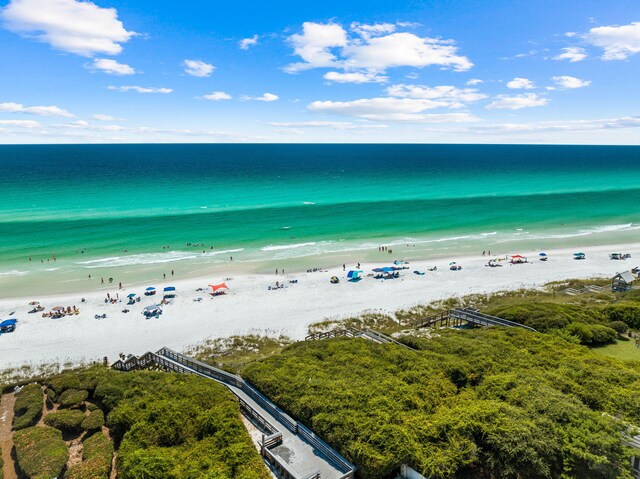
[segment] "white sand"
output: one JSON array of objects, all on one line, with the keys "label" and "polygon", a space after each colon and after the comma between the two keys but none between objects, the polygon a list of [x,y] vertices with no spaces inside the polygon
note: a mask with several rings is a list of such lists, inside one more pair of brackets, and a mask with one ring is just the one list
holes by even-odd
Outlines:
[{"label": "white sand", "polygon": [[[548,251],[549,261],[540,263],[537,252],[517,252],[529,257],[531,263],[491,268],[484,266],[488,258],[481,256],[432,261],[412,262],[397,280],[378,280],[368,277],[357,283],[348,282],[342,268],[321,272],[286,275],[237,275],[227,282],[230,290],[227,295],[213,298],[206,292],[196,292],[196,288],[207,288],[208,283],[223,281],[222,277],[192,279],[165,283],[177,286],[177,297],[172,304],[163,307],[164,314],[158,319],[146,320],[141,313],[143,308],[160,300],[163,284],[154,284],[160,293],[154,297],[145,297],[133,306],[126,306],[126,295],[131,292],[142,293],[145,287],[127,289],[118,292],[123,301],[117,304],[104,304],[105,292],[34,298],[17,298],[0,301],[0,318],[5,320],[13,310],[20,323],[15,333],[0,335],[0,369],[26,364],[38,364],[44,362],[76,362],[100,359],[106,355],[112,362],[120,352],[139,354],[165,346],[179,350],[210,337],[222,337],[259,331],[263,333],[283,333],[297,339],[304,338],[308,324],[332,317],[347,317],[368,310],[392,311],[449,297],[537,286],[553,281],[575,278],[608,277],[636,266],[636,254],[640,252],[640,242],[628,245],[589,247],[582,250],[588,255],[585,261],[572,260],[572,253],[577,249]],[[26,314],[31,307],[26,303],[37,298],[47,309],[57,306],[75,305],[81,308],[81,314],[60,319],[42,318],[40,314]],[[613,251],[631,253],[632,259],[624,261],[611,261],[607,256]],[[413,270],[424,270],[436,265],[439,271],[420,276],[413,274]],[[462,271],[449,271],[448,263],[455,260],[464,267]],[[273,291],[267,290],[277,281],[286,282],[287,288]],[[388,264],[362,264],[366,275],[374,267]],[[330,284],[329,279],[334,273],[342,280],[338,285]],[[107,313],[107,319],[96,320],[93,315]],[[298,279],[298,284],[288,284],[290,279]],[[126,314],[120,311],[127,307],[132,310]],[[86,303],[79,302],[83,295]]]}]

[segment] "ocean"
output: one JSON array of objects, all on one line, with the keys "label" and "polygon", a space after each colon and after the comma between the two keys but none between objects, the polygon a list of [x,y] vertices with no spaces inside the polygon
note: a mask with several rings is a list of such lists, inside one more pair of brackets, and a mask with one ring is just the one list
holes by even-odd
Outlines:
[{"label": "ocean", "polygon": [[[501,255],[522,250],[637,242],[640,225],[640,147],[616,146],[425,145],[218,145],[80,145],[0,146],[2,181],[0,189],[0,297],[100,289],[102,279],[127,282],[159,280],[173,270],[177,278],[205,274],[219,276],[237,271],[268,272],[280,267],[293,271],[358,261],[383,261],[391,258],[420,259],[480,253],[486,249]],[[378,252],[381,245],[388,245],[393,255]]]}]

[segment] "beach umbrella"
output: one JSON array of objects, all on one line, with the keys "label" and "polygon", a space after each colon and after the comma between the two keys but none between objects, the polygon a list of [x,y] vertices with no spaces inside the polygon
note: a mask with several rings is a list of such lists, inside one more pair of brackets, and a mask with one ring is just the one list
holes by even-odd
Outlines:
[{"label": "beach umbrella", "polygon": [[52,311],[61,311],[65,309],[65,308],[61,306],[57,306],[53,308],[52,307]]},{"label": "beach umbrella", "polygon": [[28,304],[32,306],[33,306],[41,304],[37,301],[32,301]]},{"label": "beach umbrella", "polygon": [[128,298],[132,298],[136,296],[136,294],[134,293],[129,293],[131,294],[127,295]]},{"label": "beach umbrella", "polygon": [[538,254],[540,255],[538,256],[545,257],[548,255],[546,253],[542,252]]},{"label": "beach umbrella", "polygon": [[371,271],[376,272],[383,272],[383,268],[375,268]]},{"label": "beach umbrella", "polygon": [[457,264],[456,262],[450,262],[449,265],[451,266]]},{"label": "beach umbrella", "polygon": [[579,253],[574,253],[573,256],[585,256],[585,254],[581,252],[577,252]]},{"label": "beach umbrella", "polygon": [[212,292],[216,293],[215,292],[221,289],[229,289],[227,285],[224,282],[216,285],[210,284],[209,287],[212,287]]},{"label": "beach umbrella", "polygon": [[146,291],[155,291],[156,288],[154,287],[148,287],[147,286]]},{"label": "beach umbrella", "polygon": [[350,278],[358,278],[359,276],[362,272],[361,270],[352,270],[348,272],[347,277]]}]

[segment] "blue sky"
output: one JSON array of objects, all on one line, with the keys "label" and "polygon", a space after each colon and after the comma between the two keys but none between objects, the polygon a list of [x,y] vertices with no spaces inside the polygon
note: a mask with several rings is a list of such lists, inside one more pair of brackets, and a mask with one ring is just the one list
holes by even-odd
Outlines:
[{"label": "blue sky", "polygon": [[0,143],[187,142],[343,142],[552,143],[640,144],[640,4],[639,0],[601,1],[429,1],[213,2],[34,0],[0,1]]}]

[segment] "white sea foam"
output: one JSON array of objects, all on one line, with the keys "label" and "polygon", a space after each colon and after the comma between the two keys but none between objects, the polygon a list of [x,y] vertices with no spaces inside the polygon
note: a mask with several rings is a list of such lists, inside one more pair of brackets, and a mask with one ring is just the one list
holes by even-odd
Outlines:
[{"label": "white sea foam", "polygon": [[191,259],[195,259],[197,256],[191,253],[174,251],[163,253],[148,253],[136,255],[131,255],[119,257],[111,257],[87,261],[75,263],[90,269],[108,267],[116,267],[137,265],[160,264]]},{"label": "white sea foam", "polygon": [[13,270],[9,270],[11,271],[1,272],[0,273],[0,277],[3,276],[23,276],[29,274],[29,272],[25,271]]},{"label": "white sea foam", "polygon": [[234,249],[218,251],[211,251],[205,254],[205,256],[214,256],[231,253],[235,253],[244,251],[244,248],[240,248],[238,249]]},{"label": "white sea foam", "polygon": [[313,246],[317,244],[314,242],[308,242],[304,243],[293,244],[281,245],[271,245],[263,247],[259,250],[264,251],[277,251],[284,250],[301,248],[309,246]]}]

